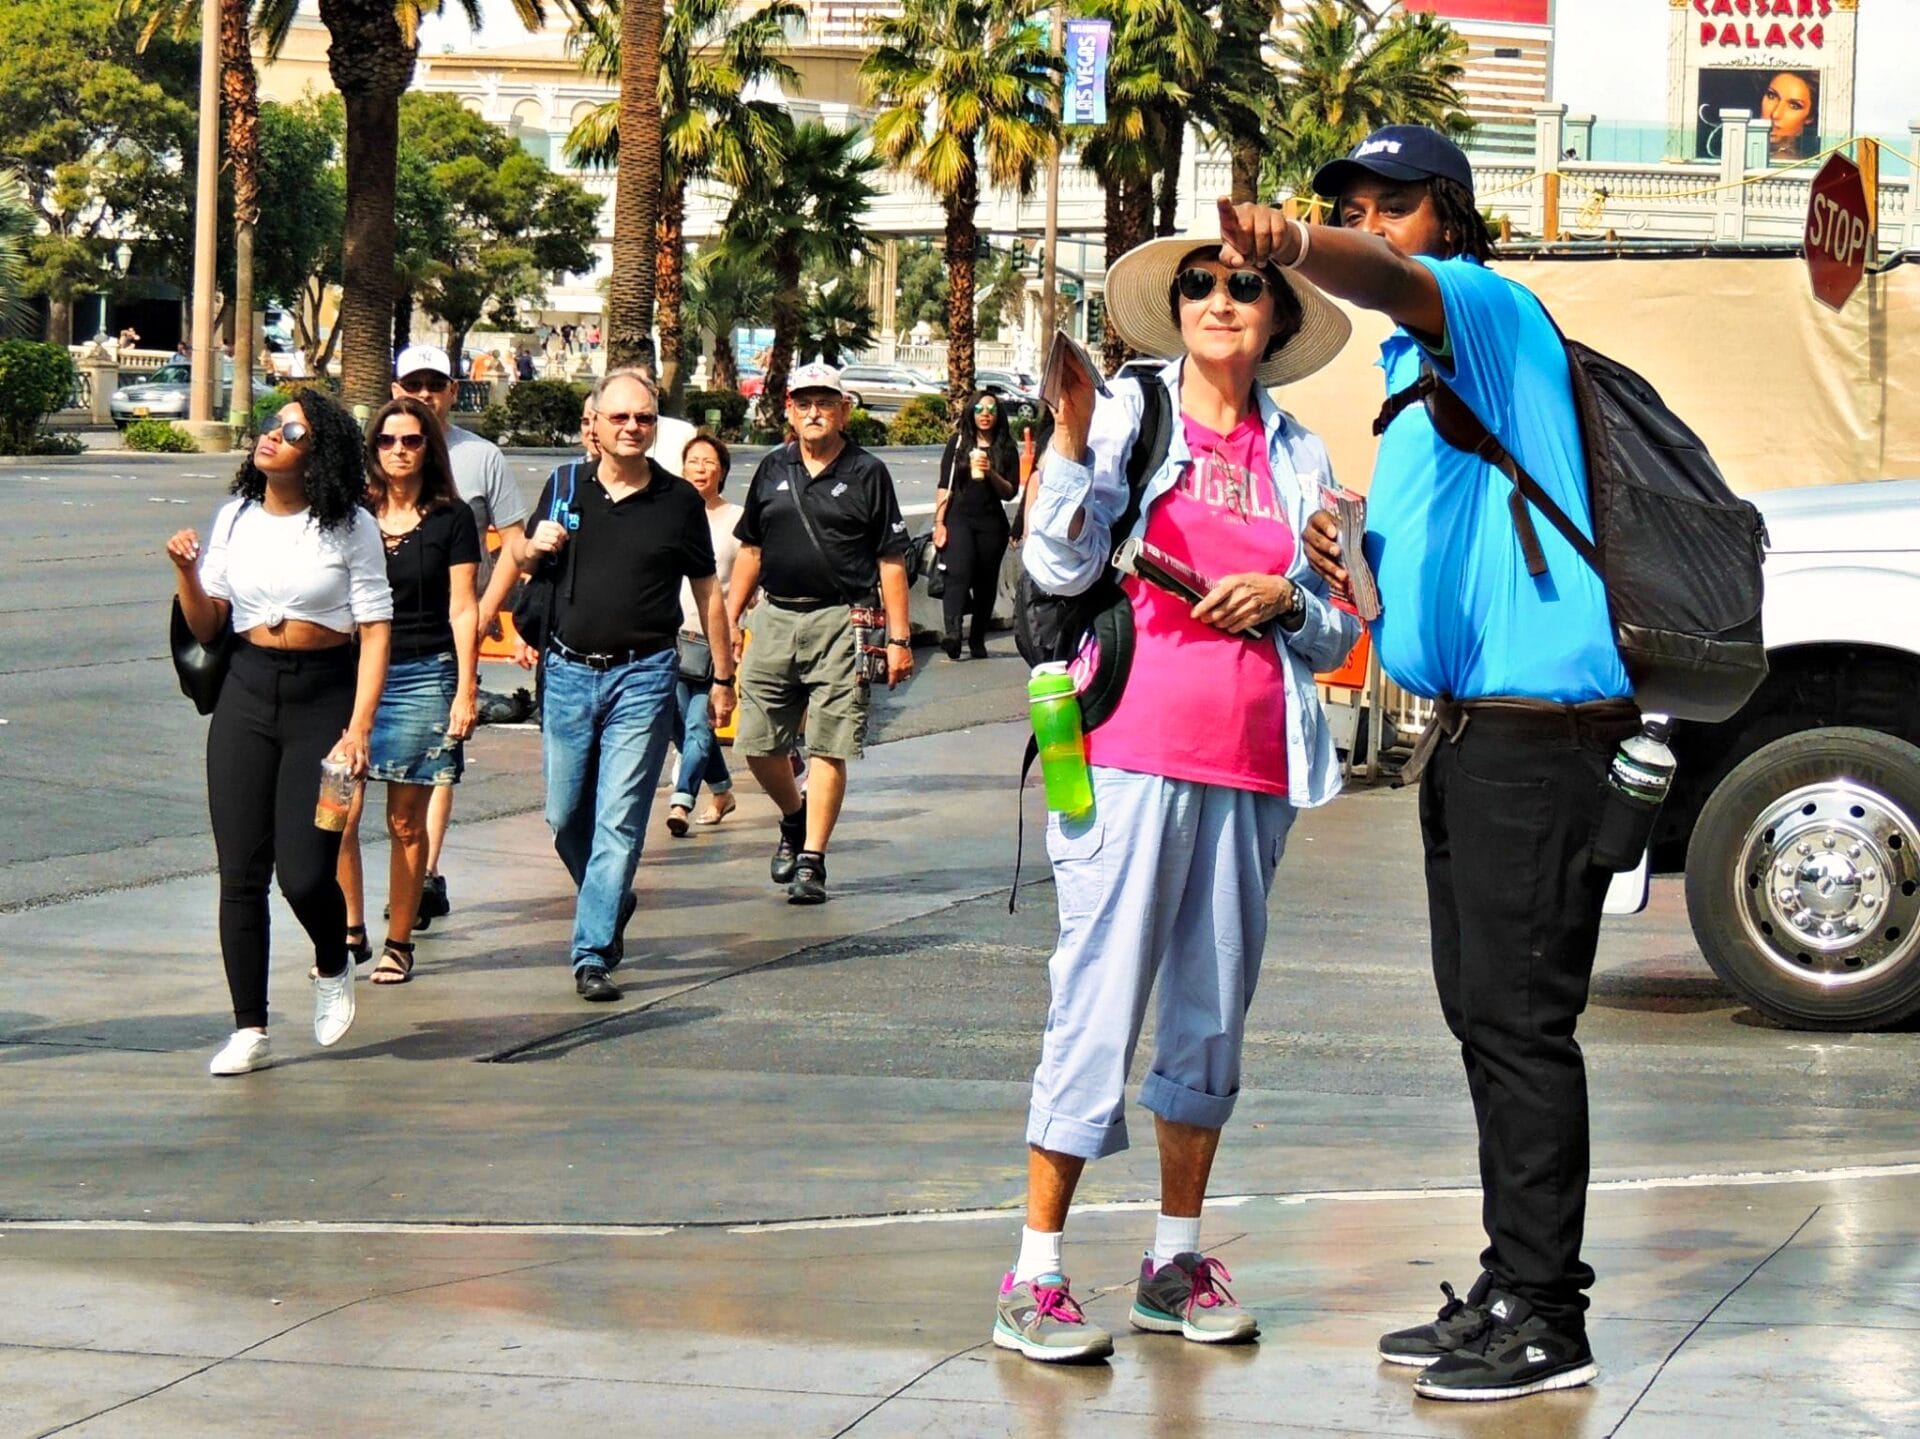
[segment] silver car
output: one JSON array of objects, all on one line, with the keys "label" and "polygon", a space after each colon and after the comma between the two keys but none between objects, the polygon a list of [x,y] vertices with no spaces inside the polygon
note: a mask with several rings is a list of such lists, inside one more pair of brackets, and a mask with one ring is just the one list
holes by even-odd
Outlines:
[{"label": "silver car", "polygon": [[[179,363],[168,363],[147,379],[114,390],[108,406],[116,427],[123,428],[139,419],[185,419],[189,412],[190,366]],[[233,383],[233,364],[229,361],[223,366],[220,408],[223,412]],[[254,401],[272,392],[272,387],[256,375],[253,384]]]},{"label": "silver car", "polygon": [[901,365],[854,364],[841,370],[841,386],[856,406],[870,410],[895,410],[921,395],[945,395],[945,386],[920,372]]}]

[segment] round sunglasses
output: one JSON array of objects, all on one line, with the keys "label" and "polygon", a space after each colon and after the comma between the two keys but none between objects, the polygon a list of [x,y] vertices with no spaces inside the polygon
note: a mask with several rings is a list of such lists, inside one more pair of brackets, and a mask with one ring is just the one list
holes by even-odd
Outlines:
[{"label": "round sunglasses", "polygon": [[1254,305],[1268,290],[1268,280],[1263,274],[1249,270],[1236,270],[1223,275],[1197,265],[1181,270],[1176,280],[1177,289],[1182,298],[1192,303],[1210,299],[1224,282],[1229,299],[1240,305]]},{"label": "round sunglasses", "polygon": [[383,433],[376,437],[375,443],[378,449],[385,451],[397,447],[410,452],[420,451],[427,442],[424,434],[415,432],[397,435],[390,433]]}]

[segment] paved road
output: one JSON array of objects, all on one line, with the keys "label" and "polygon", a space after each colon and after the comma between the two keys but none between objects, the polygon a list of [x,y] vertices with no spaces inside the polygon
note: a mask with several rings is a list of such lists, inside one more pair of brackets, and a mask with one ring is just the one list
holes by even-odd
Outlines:
[{"label": "paved road", "polygon": [[[114,454],[87,463],[0,465],[0,523],[9,537],[9,582],[0,594],[0,844],[0,909],[205,870],[210,864],[202,768],[204,724],[178,692],[164,646],[171,575],[161,549],[167,534],[184,525],[205,529],[230,480],[231,461],[207,457],[153,458]],[[928,677],[882,704],[877,740],[1011,716],[1019,708],[1020,666],[1009,660],[976,666],[930,665]],[[461,789],[460,811],[467,819],[525,811],[539,805],[537,737],[484,734],[472,747],[474,765]],[[931,495],[936,454],[891,452],[906,504]],[[553,458],[514,455],[514,474],[532,493],[551,467]],[[488,666],[483,684],[509,690],[527,678],[509,666]]]}]

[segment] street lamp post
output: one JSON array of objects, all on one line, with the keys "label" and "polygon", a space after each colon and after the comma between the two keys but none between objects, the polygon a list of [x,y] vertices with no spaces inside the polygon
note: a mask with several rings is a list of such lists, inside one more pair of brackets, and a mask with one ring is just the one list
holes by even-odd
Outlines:
[{"label": "street lamp post", "polygon": [[201,54],[195,212],[195,240],[192,295],[192,373],[187,430],[204,450],[225,450],[231,447],[231,431],[215,419],[221,380],[221,357],[215,335],[215,285],[217,260],[218,178],[220,123],[220,6],[210,1],[201,5]]}]

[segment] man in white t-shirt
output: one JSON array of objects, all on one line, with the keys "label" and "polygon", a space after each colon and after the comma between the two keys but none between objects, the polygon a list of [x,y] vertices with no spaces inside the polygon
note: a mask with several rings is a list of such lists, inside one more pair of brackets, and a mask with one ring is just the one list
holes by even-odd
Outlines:
[{"label": "man in white t-shirt", "polygon": [[[481,562],[476,581],[481,593],[478,620],[482,639],[491,633],[524,559],[524,527],[530,511],[526,501],[510,475],[501,449],[482,437],[450,423],[459,388],[447,353],[434,345],[408,346],[396,359],[392,392],[395,397],[406,395],[427,405],[442,422],[456,490],[473,511],[481,540]],[[421,922],[449,913],[446,884],[439,872],[439,860],[451,814],[452,786],[436,786],[430,802],[428,820],[428,861],[419,914]],[[500,565],[487,551],[485,536],[490,527],[501,535]]]}]

